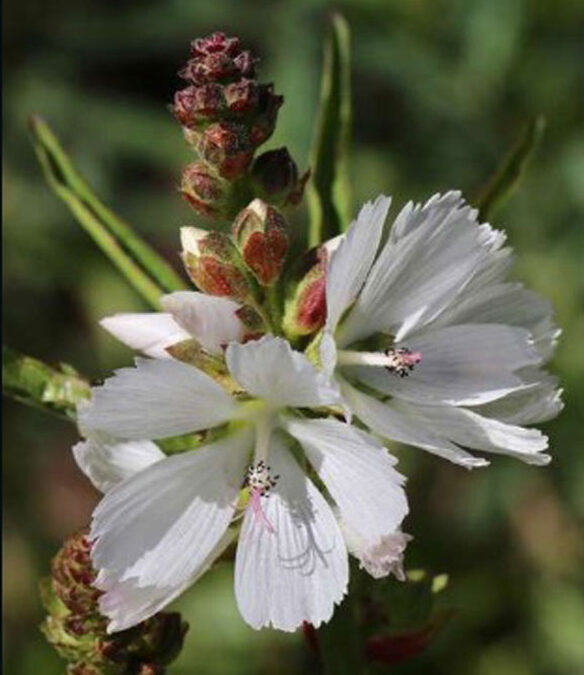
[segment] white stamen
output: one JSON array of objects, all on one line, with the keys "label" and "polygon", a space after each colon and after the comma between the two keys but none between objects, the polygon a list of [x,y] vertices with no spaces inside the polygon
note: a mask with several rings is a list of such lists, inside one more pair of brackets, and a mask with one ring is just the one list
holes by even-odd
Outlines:
[{"label": "white stamen", "polygon": [[418,352],[414,352],[404,347],[391,348],[383,352],[370,352],[347,350],[342,350],[338,352],[338,363],[341,365],[355,365],[379,367],[383,367],[391,372],[403,377],[407,376],[422,359],[422,354]]}]

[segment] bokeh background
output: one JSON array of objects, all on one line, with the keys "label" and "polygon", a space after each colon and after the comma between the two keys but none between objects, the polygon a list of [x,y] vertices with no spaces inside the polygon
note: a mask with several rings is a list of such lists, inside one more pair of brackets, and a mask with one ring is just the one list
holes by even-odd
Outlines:
[{"label": "bokeh background", "polygon": [[[517,250],[516,277],[553,300],[564,335],[551,368],[563,378],[566,408],[558,420],[546,425],[555,460],[547,470],[529,467],[498,457],[489,469],[470,473],[411,449],[399,450],[403,469],[408,473],[412,513],[406,527],[416,537],[409,550],[409,565],[451,575],[446,600],[458,613],[426,653],[390,672],[447,675],[573,675],[584,672],[584,47],[584,4],[570,0],[543,2],[523,0],[348,0],[335,5],[348,17],[353,31],[354,135],[353,173],[356,204],[385,190],[399,203],[458,186],[471,198],[511,144],[525,119],[539,112],[548,120],[546,137],[520,188],[496,218]],[[189,154],[167,107],[180,80],[174,75],[187,56],[189,40],[217,29],[237,34],[262,57],[259,74],[287,97],[275,136],[264,149],[287,144],[302,169],[306,164],[318,94],[321,49],[328,4],[314,0],[194,2],[190,0],[6,0],[4,4],[4,339],[10,344],[47,362],[68,361],[93,378],[129,362],[132,354],[100,330],[95,321],[107,313],[144,309],[142,304],[44,185],[27,136],[27,116],[34,111],[46,117],[97,192],[172,261],[177,261],[177,227],[197,220],[177,194],[176,183]],[[9,675],[58,675],[64,667],[36,629],[42,615],[36,586],[63,537],[87,522],[98,495],[75,469],[70,451],[77,432],[64,422],[7,400],[4,412],[4,664]],[[315,665],[299,634],[254,633],[240,621],[233,601],[230,563],[222,563],[177,604],[192,626],[186,648],[171,673],[213,675],[289,674],[314,671]],[[302,209],[292,226],[302,228]]]}]

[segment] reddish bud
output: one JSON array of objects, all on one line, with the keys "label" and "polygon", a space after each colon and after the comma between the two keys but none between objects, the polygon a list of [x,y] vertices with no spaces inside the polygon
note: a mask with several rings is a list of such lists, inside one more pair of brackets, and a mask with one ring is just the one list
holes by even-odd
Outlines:
[{"label": "reddish bud", "polygon": [[182,195],[199,214],[212,219],[223,217],[229,208],[230,183],[218,176],[204,162],[196,162],[187,166],[183,172],[180,189]]},{"label": "reddish bud", "polygon": [[284,100],[283,96],[274,94],[274,88],[272,83],[265,85],[260,85],[258,89],[259,94],[258,99],[258,115],[251,121],[250,136],[252,144],[256,147],[264,143],[272,134],[275,127],[278,111]]},{"label": "reddish bud", "polygon": [[259,339],[266,331],[265,323],[256,310],[248,305],[244,305],[234,312],[240,320],[244,327],[244,333],[241,340],[244,343],[251,340]]},{"label": "reddish bud", "polygon": [[53,589],[58,598],[66,605],[69,610],[75,614],[81,614],[93,611],[101,592],[92,586],[96,575],[91,563],[91,545],[86,531],[80,531],[68,539],[51,563],[51,571],[53,579]]},{"label": "reddish bud", "polygon": [[228,37],[222,32],[216,32],[203,38],[196,39],[192,42],[190,51],[192,57],[199,57],[217,53],[222,53],[232,56],[238,55],[240,48],[240,40],[236,37]]},{"label": "reddish bud", "polygon": [[246,128],[241,125],[229,123],[214,123],[206,129],[199,142],[198,147],[203,159],[216,167],[220,175],[227,179],[232,180],[244,173],[253,158],[253,149],[250,144]]},{"label": "reddish bud", "polygon": [[256,159],[251,171],[257,190],[271,202],[283,205],[290,204],[296,204],[301,201],[305,184],[309,176],[308,171],[299,179],[297,166],[287,149],[285,147],[265,152]]},{"label": "reddish bud", "polygon": [[183,261],[187,272],[194,283],[200,290],[210,295],[232,298],[236,300],[243,301],[250,295],[249,283],[242,269],[242,262],[234,245],[226,234],[218,232],[210,232],[190,227],[181,228],[181,239],[183,247]]},{"label": "reddish bud", "polygon": [[243,79],[236,82],[226,85],[224,89],[224,95],[227,107],[231,112],[240,113],[248,113],[255,110],[258,105],[259,96],[257,83],[253,80]]},{"label": "reddish bud", "polygon": [[314,333],[322,327],[326,319],[326,266],[327,254],[324,246],[309,252],[308,262],[313,261],[307,272],[301,278],[292,292],[291,296],[286,302],[283,324],[286,333],[293,338]]},{"label": "reddish bud", "polygon": [[192,126],[202,121],[215,118],[225,107],[222,86],[212,83],[199,87],[191,86],[177,92],[175,95],[173,110],[175,116],[180,123],[186,126]]},{"label": "reddish bud", "polygon": [[268,286],[274,283],[280,276],[288,248],[288,239],[285,220],[278,210],[259,199],[255,199],[244,209],[239,213],[233,224],[233,238],[247,267],[252,271],[258,282],[264,286]]}]

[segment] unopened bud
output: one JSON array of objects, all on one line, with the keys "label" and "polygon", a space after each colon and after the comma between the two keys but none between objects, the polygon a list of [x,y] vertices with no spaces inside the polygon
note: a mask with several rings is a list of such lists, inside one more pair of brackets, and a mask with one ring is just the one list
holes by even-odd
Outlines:
[{"label": "unopened bud", "polygon": [[213,83],[208,83],[198,87],[190,86],[177,92],[175,95],[173,109],[175,116],[180,123],[188,127],[195,125],[202,121],[215,119],[225,109],[226,105],[223,93],[223,89],[220,85]]},{"label": "unopened bud", "polygon": [[232,192],[230,183],[216,174],[205,162],[196,162],[187,166],[183,172],[180,189],[182,195],[199,214],[211,219],[224,217],[230,212],[230,200]]},{"label": "unopened bud", "polygon": [[240,124],[230,123],[214,123],[208,127],[201,136],[198,143],[198,149],[203,159],[216,167],[219,174],[227,179],[232,180],[242,175],[247,169],[253,158],[253,150],[246,127]]},{"label": "unopened bud", "polygon": [[51,564],[51,570],[53,581],[53,588],[56,595],[67,607],[73,614],[83,614],[93,611],[101,592],[92,585],[96,576],[91,563],[91,545],[85,532],[79,532],[68,539],[54,558]]},{"label": "unopened bud", "polygon": [[159,613],[130,629],[108,635],[106,631],[107,619],[99,613],[98,599],[102,592],[91,586],[96,576],[90,557],[91,545],[86,531],[80,531],[68,540],[52,562],[52,578],[44,579],[41,585],[42,599],[48,614],[41,628],[47,639],[61,656],[68,661],[67,675],[164,675],[167,665],[173,661],[180,652],[188,626],[177,613]]},{"label": "unopened bud", "polygon": [[243,264],[235,246],[228,236],[220,232],[208,231],[190,227],[182,227],[181,232],[181,239],[183,250],[183,261],[186,270],[194,284],[202,291],[210,295],[226,297],[241,301],[245,300],[250,294],[249,283],[242,269]]},{"label": "unopened bud", "polygon": [[256,189],[266,200],[279,205],[296,204],[300,202],[302,198],[305,184],[309,176],[309,171],[299,178],[297,166],[285,147],[284,147],[263,153],[254,162],[251,172]]},{"label": "unopened bud", "polygon": [[237,318],[239,318],[244,327],[244,332],[240,342],[244,343],[248,341],[258,339],[263,335],[264,335],[267,329],[263,319],[260,316],[253,308],[248,305],[244,305],[236,311]]},{"label": "unopened bud", "polygon": [[258,113],[251,122],[250,135],[251,142],[255,148],[264,143],[272,134],[275,128],[278,112],[284,100],[283,96],[274,94],[274,89],[273,84],[265,84],[258,87]]},{"label": "unopened bud", "polygon": [[285,220],[278,210],[259,199],[255,199],[244,209],[237,216],[233,224],[233,238],[247,267],[251,270],[260,284],[266,286],[273,284],[280,276],[288,248],[288,239]]},{"label": "unopened bud", "polygon": [[286,334],[292,338],[308,335],[316,332],[324,325],[326,317],[326,266],[327,254],[324,246],[309,252],[307,259],[308,270],[293,289],[291,295],[285,304],[285,310],[283,324]]},{"label": "unopened bud", "polygon": [[228,37],[222,32],[216,32],[203,38],[198,38],[192,41],[190,51],[192,57],[203,57],[210,54],[221,53],[231,56],[238,55],[240,48],[240,40],[236,37]]},{"label": "unopened bud", "polygon": [[259,95],[258,85],[256,81],[247,79],[243,79],[236,82],[226,85],[224,89],[224,96],[227,108],[230,112],[243,114],[255,111],[258,105]]}]

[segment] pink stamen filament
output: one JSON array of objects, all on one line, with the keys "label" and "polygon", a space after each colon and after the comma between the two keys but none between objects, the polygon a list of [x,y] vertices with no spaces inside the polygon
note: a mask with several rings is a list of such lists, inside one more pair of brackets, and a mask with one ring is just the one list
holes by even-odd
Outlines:
[{"label": "pink stamen filament", "polygon": [[262,490],[257,488],[252,488],[250,491],[250,505],[255,518],[259,520],[259,522],[263,524],[270,533],[275,533],[275,529],[265,514],[261,502]]}]

